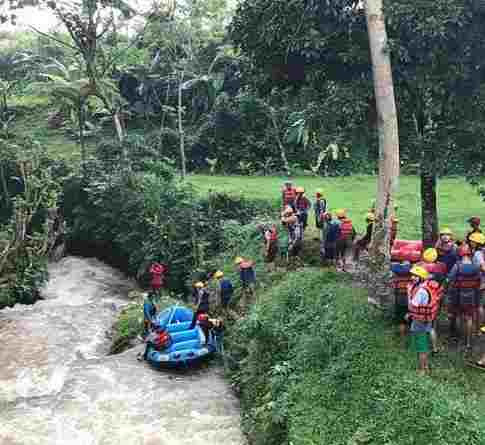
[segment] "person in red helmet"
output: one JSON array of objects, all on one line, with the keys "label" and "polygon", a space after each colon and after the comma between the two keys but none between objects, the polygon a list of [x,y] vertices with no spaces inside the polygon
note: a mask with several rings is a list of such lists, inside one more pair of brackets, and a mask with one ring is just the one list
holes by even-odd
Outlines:
[{"label": "person in red helmet", "polygon": [[470,236],[475,233],[482,233],[482,231],[480,227],[481,222],[480,218],[475,216],[468,219],[467,222],[470,224],[471,230],[468,231],[465,236],[466,243],[470,243]]},{"label": "person in red helmet", "polygon": [[476,317],[480,300],[480,269],[477,265],[473,264],[472,257],[472,251],[468,244],[464,243],[458,248],[458,255],[459,259],[448,274],[449,285],[448,298],[448,316],[450,323],[450,335],[456,338],[456,321],[458,317],[462,317],[464,322],[465,330],[466,348],[470,350],[473,327],[473,321]]},{"label": "person in red helmet", "polygon": [[167,265],[155,262],[151,266],[149,271],[151,275],[151,280],[150,285],[153,293],[160,297],[161,290],[165,283],[165,275],[167,271]]},{"label": "person in red helmet", "polygon": [[308,213],[311,207],[311,204],[309,200],[305,195],[305,189],[302,187],[297,187],[296,190],[295,208],[297,213],[298,218],[302,226],[303,230],[305,230],[307,226],[308,222]]}]

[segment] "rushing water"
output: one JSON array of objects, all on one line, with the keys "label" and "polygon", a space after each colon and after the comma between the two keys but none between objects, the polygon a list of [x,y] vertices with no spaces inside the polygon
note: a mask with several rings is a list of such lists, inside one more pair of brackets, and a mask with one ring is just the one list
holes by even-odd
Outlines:
[{"label": "rushing water", "polygon": [[110,344],[106,334],[120,309],[127,302],[126,294],[135,286],[115,270],[95,260],[68,257],[50,267],[50,279],[43,292],[44,299],[31,306],[18,305],[0,312],[0,445],[239,445],[245,443],[240,428],[240,417],[238,403],[217,367],[182,373],[158,371],[136,360],[137,348],[115,356],[106,356]]}]

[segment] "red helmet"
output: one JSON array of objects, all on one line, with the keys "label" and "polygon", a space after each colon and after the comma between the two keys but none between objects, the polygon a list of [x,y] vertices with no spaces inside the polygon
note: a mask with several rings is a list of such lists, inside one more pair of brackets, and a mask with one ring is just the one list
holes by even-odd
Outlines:
[{"label": "red helmet", "polygon": [[457,254],[461,257],[467,256],[471,256],[471,250],[468,244],[464,243],[459,247]]}]

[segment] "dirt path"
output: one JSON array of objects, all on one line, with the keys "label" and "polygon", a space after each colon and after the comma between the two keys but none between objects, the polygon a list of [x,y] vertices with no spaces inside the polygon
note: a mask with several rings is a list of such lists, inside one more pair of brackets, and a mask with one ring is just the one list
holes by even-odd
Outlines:
[{"label": "dirt path", "polygon": [[106,334],[121,306],[127,303],[123,296],[134,286],[116,271],[95,260],[68,257],[50,268],[51,278],[43,293],[46,299],[32,306],[20,306],[0,311],[0,332],[2,343],[0,350],[0,445],[197,445],[237,445],[245,443],[240,428],[240,416],[238,403],[222,376],[221,370],[213,366],[188,373],[171,373],[158,371],[136,361],[137,348],[116,356],[106,356],[109,346]]}]

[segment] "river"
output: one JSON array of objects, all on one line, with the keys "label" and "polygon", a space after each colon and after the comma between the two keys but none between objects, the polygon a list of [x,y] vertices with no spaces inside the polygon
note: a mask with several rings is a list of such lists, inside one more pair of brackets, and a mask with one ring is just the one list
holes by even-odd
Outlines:
[{"label": "river", "polygon": [[159,371],[135,360],[141,346],[113,356],[107,356],[110,342],[106,335],[120,310],[128,302],[127,293],[136,286],[117,271],[94,259],[67,257],[50,266],[50,279],[42,292],[44,299],[31,306],[18,305],[0,311],[0,445],[229,445],[241,445],[245,443],[240,427],[240,415],[238,402],[223,377],[222,370],[215,365],[189,372]]}]

